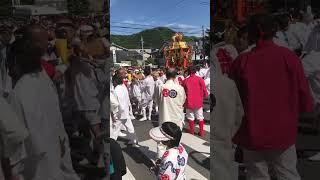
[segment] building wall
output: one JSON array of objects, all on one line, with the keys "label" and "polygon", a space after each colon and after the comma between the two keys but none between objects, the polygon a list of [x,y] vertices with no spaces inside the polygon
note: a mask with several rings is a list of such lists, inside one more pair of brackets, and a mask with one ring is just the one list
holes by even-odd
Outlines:
[{"label": "building wall", "polygon": [[[151,49],[144,49],[144,52],[147,52],[145,53],[144,54],[144,58],[145,60],[151,57],[151,55],[150,55],[152,51]],[[142,49],[131,49],[129,50],[135,51],[139,53],[141,53]]]}]

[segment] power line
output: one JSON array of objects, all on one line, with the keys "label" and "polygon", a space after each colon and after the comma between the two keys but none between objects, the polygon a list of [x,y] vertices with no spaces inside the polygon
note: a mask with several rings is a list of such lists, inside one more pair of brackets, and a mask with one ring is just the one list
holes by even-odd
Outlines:
[{"label": "power line", "polygon": [[[186,35],[201,35],[201,31],[202,33],[201,29],[200,31],[192,32],[186,32],[182,31],[180,32]],[[132,32],[134,31],[129,32],[125,31],[113,30],[111,28],[111,33],[114,34],[112,33],[117,33],[117,31],[120,32],[135,34],[140,33],[138,32]],[[123,27],[123,29],[132,29],[128,27],[126,28]],[[161,30],[156,29],[159,31]]]},{"label": "power line", "polygon": [[186,27],[184,28],[176,26],[169,26],[165,25],[161,26],[162,25],[158,26],[150,25],[135,23],[131,23],[119,22],[112,22],[118,24],[133,25],[148,27],[152,28],[163,27],[167,27],[175,29],[187,29],[194,30],[192,29],[196,30],[200,30],[202,28],[200,27]]},{"label": "power line", "polygon": [[[185,14],[179,14],[181,15],[175,18],[171,21],[169,22],[177,22],[175,21],[182,19],[180,18],[184,18],[184,16],[180,16]],[[200,2],[200,6],[201,4],[202,3],[207,3],[209,2],[201,1]],[[194,1],[193,0],[193,2],[194,2]],[[198,3],[198,2],[197,1],[197,3]],[[208,9],[208,11],[209,11],[209,10]]]},{"label": "power line", "polygon": [[[200,29],[192,29],[189,31],[184,31],[189,29],[184,28],[171,28],[171,27],[169,28],[177,32],[180,32],[186,35],[200,35],[202,31],[202,29],[198,28]],[[113,30],[114,28],[117,32],[117,29],[122,30],[139,30],[143,31],[144,30],[148,30],[148,29],[140,27],[124,26],[113,26],[115,25],[111,26],[111,32],[115,31]],[[130,33],[132,34],[137,33],[139,32],[134,32],[130,31],[132,32],[128,32],[128,34]],[[155,28],[155,29],[159,31],[159,29]]]},{"label": "power line", "polygon": [[[178,5],[187,0],[180,0],[180,1],[175,4],[176,5],[170,6],[175,8],[177,5]],[[155,17],[157,17],[157,15],[153,15],[155,16],[151,16],[150,21],[154,20]],[[160,10],[163,11],[165,10]],[[166,8],[167,8],[167,7],[166,6]],[[158,12],[159,12],[159,11],[158,10]]]},{"label": "power line", "polygon": [[200,4],[210,5],[210,2],[201,1]]},{"label": "power line", "polygon": [[[120,26],[112,25],[109,27],[113,28],[128,29],[143,30],[149,30],[147,29],[142,27],[138,27],[124,26]],[[191,31],[195,33],[196,32],[202,32],[202,29],[198,28],[200,29],[196,29],[192,30]],[[183,29],[187,30],[187,28],[172,28],[173,30],[178,29]],[[191,34],[188,32],[187,32],[187,33]]]},{"label": "power line", "polygon": [[160,25],[156,26],[152,25],[148,25],[135,23],[131,23],[119,22],[115,22],[113,23],[119,24],[134,25],[148,27],[152,28],[163,27],[171,27],[177,29],[202,29],[199,27],[186,27],[184,28],[176,26]]}]

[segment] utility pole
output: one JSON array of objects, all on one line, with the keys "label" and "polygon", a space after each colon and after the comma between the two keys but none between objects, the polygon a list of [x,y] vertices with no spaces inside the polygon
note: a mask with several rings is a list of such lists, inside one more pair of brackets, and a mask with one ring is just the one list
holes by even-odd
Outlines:
[{"label": "utility pole", "polygon": [[144,53],[144,41],[142,35],[141,38],[141,43],[142,51],[142,55],[143,67],[145,67]]},{"label": "utility pole", "polygon": [[204,61],[205,59],[205,47],[204,49],[205,45],[205,39],[204,26],[202,26],[202,37],[203,35],[202,40],[202,55]]},{"label": "utility pole", "polygon": [[195,52],[195,61],[194,59],[195,63],[197,59],[197,54],[198,46],[198,42],[196,42],[195,47],[194,54]]}]

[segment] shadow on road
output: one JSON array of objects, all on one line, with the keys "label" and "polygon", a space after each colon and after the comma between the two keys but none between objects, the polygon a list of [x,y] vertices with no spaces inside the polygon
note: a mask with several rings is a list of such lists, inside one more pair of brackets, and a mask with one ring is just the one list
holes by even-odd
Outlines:
[{"label": "shadow on road", "polygon": [[201,166],[210,171],[210,156],[209,157],[204,159],[205,160],[200,161],[196,158],[196,154],[206,154],[211,155],[209,154],[211,153],[199,152],[194,151],[194,152],[189,153],[189,158],[193,159],[197,164]]},{"label": "shadow on road", "polygon": [[[144,149],[148,149],[143,151],[150,153],[152,153],[153,156],[156,157],[156,153],[152,152],[153,151],[148,151],[149,148],[145,146],[134,147],[134,146],[127,145],[125,148],[122,148],[123,152],[124,152],[128,155],[138,164],[143,164],[147,167],[151,167],[153,166],[153,162],[145,155],[143,154],[141,150]],[[122,138],[118,138],[118,141],[121,141],[125,143],[125,144],[129,141],[127,140]]]}]

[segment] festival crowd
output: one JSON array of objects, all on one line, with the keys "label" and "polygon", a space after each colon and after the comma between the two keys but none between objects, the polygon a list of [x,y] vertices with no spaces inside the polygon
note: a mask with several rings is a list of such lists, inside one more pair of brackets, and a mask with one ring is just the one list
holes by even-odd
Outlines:
[{"label": "festival crowd", "polygon": [[0,132],[0,154],[1,158],[0,173],[0,179],[9,180],[75,180],[86,179],[95,180],[106,178],[107,169],[109,162],[107,150],[107,140],[106,136],[108,113],[106,102],[109,91],[109,85],[106,80],[109,75],[106,71],[105,64],[109,56],[108,32],[105,26],[106,16],[97,17],[91,16],[86,17],[64,16],[41,16],[28,19],[9,18],[1,20],[0,25]]},{"label": "festival crowd", "polygon": [[[184,125],[187,124],[188,128],[188,133],[195,134],[194,128],[196,119],[199,124],[199,130],[198,135],[204,137],[204,111],[210,111],[210,109],[204,109],[204,100],[207,99],[210,91],[210,69],[208,63],[204,63],[200,65],[192,65],[186,70],[178,68],[153,68],[147,65],[143,68],[133,67],[113,69],[111,75],[111,87],[110,99],[111,107],[110,136],[115,143],[119,137],[129,139],[128,146],[139,147],[139,141],[136,134],[133,121],[156,122],[159,126],[151,129],[149,132],[150,137],[157,143],[157,157],[154,166],[150,168],[155,174],[158,179],[174,179],[181,180],[186,179],[185,174],[185,169],[187,165],[188,154],[183,146],[180,142]],[[121,171],[111,176],[111,180],[115,176],[123,176],[126,172],[126,166],[123,157],[121,162],[114,160],[110,160],[114,165],[120,167]],[[117,152],[121,151],[120,146]],[[112,152],[111,150],[111,158],[113,157]]]},{"label": "festival crowd", "polygon": [[[320,53],[319,45],[320,25],[319,17],[310,13],[292,9],[285,13],[261,13],[248,17],[245,23],[237,28],[233,22],[227,21],[225,26],[213,28],[213,46],[211,52],[211,62],[213,69],[211,91],[215,98],[211,139],[213,157],[211,161],[211,179],[233,180],[238,179],[239,165],[236,161],[243,164],[247,180],[269,180],[275,178],[279,180],[289,179],[294,180],[301,179],[297,167],[296,143],[300,118],[303,113],[319,114],[319,75],[320,65],[319,61]],[[308,158],[312,161],[320,161],[320,153]]]}]

